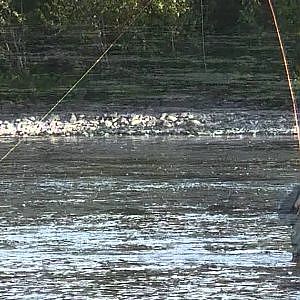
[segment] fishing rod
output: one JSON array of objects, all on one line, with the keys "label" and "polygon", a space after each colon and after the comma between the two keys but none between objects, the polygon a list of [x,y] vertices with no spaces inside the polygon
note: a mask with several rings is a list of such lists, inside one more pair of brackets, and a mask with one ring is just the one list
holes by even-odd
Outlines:
[{"label": "fishing rod", "polygon": [[288,83],[291,98],[292,102],[294,119],[295,123],[296,130],[299,150],[300,150],[300,132],[298,114],[298,109],[297,102],[293,88],[292,83],[292,82],[289,70],[288,62],[286,54],[279,27],[277,20],[276,14],[271,0],[268,0],[268,1],[272,16],[274,25],[276,30],[278,40],[280,47],[282,57],[284,65]]},{"label": "fishing rod", "polygon": [[[123,30],[120,31],[120,32],[111,43],[101,54],[97,59],[82,75],[67,91],[41,118],[40,121],[44,120],[52,113],[79,84],[96,66],[111,49],[123,36],[129,29],[141,16],[150,5],[153,1],[154,0],[148,0],[138,12],[137,14],[133,16],[131,20],[126,24],[123,26]],[[20,138],[17,143],[16,143],[0,158],[0,162],[2,162],[22,143],[23,139],[21,138]]]}]

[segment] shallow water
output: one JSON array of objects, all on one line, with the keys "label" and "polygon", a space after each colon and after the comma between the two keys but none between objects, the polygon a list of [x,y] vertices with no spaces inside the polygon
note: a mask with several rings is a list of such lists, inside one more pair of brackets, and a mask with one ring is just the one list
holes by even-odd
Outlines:
[{"label": "shallow water", "polygon": [[[1,199],[0,216],[1,235],[0,250],[0,296],[4,299],[297,299],[300,295],[298,291],[299,273],[290,262],[289,228],[279,224],[276,212],[277,201],[298,179],[298,156],[295,143],[287,137],[260,138],[150,137],[129,137],[103,138],[51,138],[27,139],[13,155],[1,165],[0,194]],[[2,153],[12,143],[13,139],[2,139],[0,145]]]},{"label": "shallow water", "polygon": [[17,119],[10,115],[0,117],[0,137],[2,137],[57,136],[147,136],[217,136],[226,138],[234,136],[290,136],[296,133],[292,113],[288,111],[278,110],[245,110],[237,109],[193,110],[192,112],[172,113],[148,113],[141,112],[129,113],[124,109],[123,113],[114,112],[109,114],[105,113],[96,114],[93,112],[86,115],[84,114],[65,113],[60,115],[57,114],[44,121],[40,121],[41,116],[33,116],[28,115],[22,118]]}]

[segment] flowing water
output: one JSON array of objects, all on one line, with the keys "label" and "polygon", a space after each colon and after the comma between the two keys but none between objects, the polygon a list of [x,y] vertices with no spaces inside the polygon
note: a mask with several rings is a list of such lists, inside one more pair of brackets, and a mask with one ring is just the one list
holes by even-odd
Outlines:
[{"label": "flowing water", "polygon": [[[297,182],[298,158],[294,142],[287,138],[244,138],[240,139],[175,137],[120,137],[116,138],[66,138],[28,139],[1,168],[1,195],[0,294],[2,299],[297,299],[300,295],[298,291],[298,271],[290,262],[289,228],[279,224],[276,211],[277,201],[284,192]],[[13,140],[8,140],[0,145],[3,152]]]},{"label": "flowing water", "polygon": [[[61,137],[49,136],[25,138],[19,147],[0,165],[0,299],[116,299],[299,299],[299,272],[291,262],[289,228],[279,223],[276,210],[278,201],[299,179],[299,162],[296,143],[290,136],[293,127],[291,114],[287,109],[288,93],[274,36],[206,36],[207,71],[204,71],[201,38],[175,42],[172,51],[160,53],[161,42],[169,34],[165,32],[158,45],[147,39],[141,48],[142,38],[133,40],[134,47],[115,48],[104,62],[59,108],[61,113],[68,116],[71,112],[92,114],[141,112],[146,114],[190,112],[210,121],[205,123],[203,136],[188,135],[156,136],[137,132],[137,137],[114,134],[90,137]],[[28,62],[33,64],[37,72],[25,87],[17,87],[15,82],[1,81],[1,99],[8,97],[23,97],[33,94],[46,104],[28,108],[24,103],[12,110],[4,102],[0,120],[11,120],[21,116],[42,115],[62,94],[84,69],[79,62],[93,62],[96,57],[95,45],[67,43],[65,38],[54,50],[49,37],[45,43],[27,44]],[[65,60],[76,65],[68,74],[64,67],[60,78],[58,69],[50,70],[50,59],[61,59],[66,67]],[[0,154],[4,154],[16,141],[13,137],[1,137],[0,142]],[[78,58],[78,49],[85,52]],[[227,134],[233,130],[242,134]]]}]

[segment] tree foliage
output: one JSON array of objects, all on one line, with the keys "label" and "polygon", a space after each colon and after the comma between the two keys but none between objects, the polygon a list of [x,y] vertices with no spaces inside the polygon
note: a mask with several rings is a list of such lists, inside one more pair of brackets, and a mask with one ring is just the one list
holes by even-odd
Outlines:
[{"label": "tree foliage", "polygon": [[[41,26],[50,32],[64,32],[65,29],[75,25],[98,31],[102,39],[104,30],[108,28],[108,35],[115,36],[115,31],[119,32],[122,27],[127,25],[135,16],[139,15],[136,25],[149,27],[160,30],[162,26],[170,26],[172,34],[198,32],[202,25],[202,19],[206,31],[219,32],[223,33],[242,29],[258,31],[267,27],[273,26],[269,8],[268,1],[262,0],[145,0],[0,0],[0,60],[9,62],[5,64],[11,69],[21,70],[27,65],[26,50],[26,44],[34,40],[34,32],[30,28],[40,28]],[[300,35],[300,0],[275,0],[274,4],[282,31],[289,31]]]},{"label": "tree foliage", "polygon": [[[280,25],[283,30],[295,33],[300,33],[300,0],[278,0],[272,2],[275,9]],[[271,23],[270,12],[268,1],[258,0],[242,0],[241,21],[242,23],[247,24],[255,28],[265,26]]]},{"label": "tree foliage", "polygon": [[2,27],[6,25],[14,24],[19,23],[23,20],[22,15],[17,12],[17,11],[13,9],[13,5],[12,0],[0,0],[0,26]]},{"label": "tree foliage", "polygon": [[[52,74],[52,69],[61,73],[78,70],[85,64],[89,66],[89,62],[70,60],[60,47],[68,38],[72,38],[71,45],[90,44],[95,48],[83,50],[96,54],[104,50],[107,46],[124,27],[138,15],[136,24],[139,25],[124,37],[122,46],[137,44],[146,49],[147,35],[157,34],[163,41],[167,40],[169,49],[175,49],[176,43],[187,38],[202,34],[202,24],[206,32],[212,32],[223,33],[252,30],[256,32],[266,29],[273,30],[272,20],[267,1],[263,0],[105,0],[0,0],[0,71],[2,78],[6,76],[8,81],[12,78],[19,78],[26,88],[30,87],[33,74],[43,73]],[[297,34],[298,42],[295,48],[295,69],[300,73],[300,0],[275,0],[274,3],[281,29],[283,33],[289,31]],[[30,60],[39,55],[42,62],[39,66]],[[76,55],[84,49],[72,49]],[[42,41],[37,38],[42,34],[46,41]],[[75,25],[74,34],[70,34],[70,30]],[[138,31],[141,26],[148,30]],[[169,27],[166,31],[161,28],[165,26]],[[52,46],[55,53],[49,52]],[[132,43],[130,39],[134,39],[136,43]],[[46,85],[50,82],[46,77]],[[78,31],[78,27],[84,29]],[[155,52],[156,46],[152,46]]]},{"label": "tree foliage", "polygon": [[[268,17],[268,2],[261,0],[203,0],[204,11],[202,11],[201,0],[82,0],[0,0],[0,26],[15,24],[19,24],[42,25],[50,27],[62,27],[77,24],[97,28],[104,26],[111,26],[115,27],[120,26],[125,23],[133,16],[142,10],[144,6],[151,2],[144,13],[139,20],[139,25],[178,25],[189,24],[194,26],[199,24],[203,13],[206,21],[206,27],[212,30],[222,31],[233,27],[246,25],[255,28],[260,28],[270,24],[270,18]],[[277,13],[280,19],[281,26],[286,30],[300,33],[300,0],[278,0],[274,2]]]},{"label": "tree foliage", "polygon": [[60,0],[33,0],[27,1],[23,0],[3,0],[8,3],[8,8],[13,8],[24,17],[24,23],[29,23],[42,24],[48,26],[67,26],[77,24],[89,26],[94,28],[104,24],[110,26],[117,26],[125,23],[128,19],[142,10],[145,5],[148,8],[142,19],[145,22],[149,24],[157,18],[164,22],[168,23],[175,22],[188,8],[188,0],[152,0],[148,7],[149,0]]}]

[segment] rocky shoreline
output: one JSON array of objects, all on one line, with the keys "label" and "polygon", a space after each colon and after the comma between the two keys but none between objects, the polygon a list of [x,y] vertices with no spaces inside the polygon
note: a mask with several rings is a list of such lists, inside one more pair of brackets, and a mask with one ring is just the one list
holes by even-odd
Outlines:
[{"label": "rocky shoreline", "polygon": [[96,115],[74,114],[60,115],[56,114],[41,122],[38,116],[32,116],[9,120],[0,120],[0,137],[18,137],[41,136],[98,136],[121,135],[179,135],[206,136],[257,135],[289,135],[294,133],[291,116],[287,113],[279,112],[273,113],[271,118],[269,112],[262,112],[259,114],[252,114],[248,112],[213,112],[193,113],[189,112],[149,114],[143,113],[124,113],[114,112]]}]

